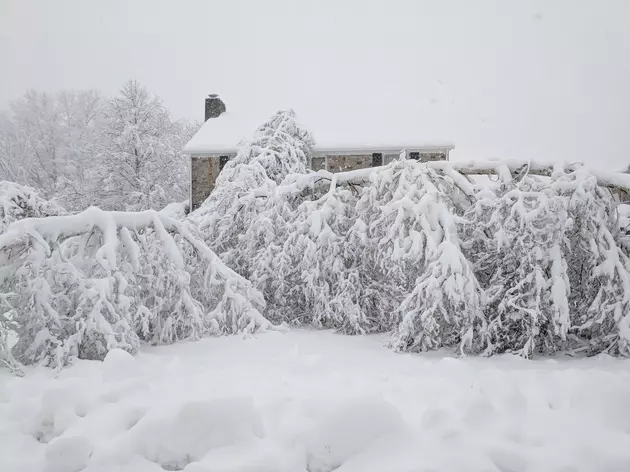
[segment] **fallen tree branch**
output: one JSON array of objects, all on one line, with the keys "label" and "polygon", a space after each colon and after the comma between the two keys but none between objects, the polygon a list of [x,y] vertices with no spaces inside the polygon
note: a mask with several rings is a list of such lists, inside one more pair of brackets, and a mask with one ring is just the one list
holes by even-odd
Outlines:
[{"label": "fallen tree branch", "polygon": [[[471,186],[464,176],[485,175],[496,175],[504,182],[508,182],[525,167],[529,175],[551,177],[555,171],[562,171],[569,174],[578,170],[582,170],[594,176],[601,187],[613,188],[630,194],[630,174],[613,171],[604,171],[587,168],[575,163],[556,165],[531,161],[515,160],[497,161],[433,161],[425,163],[428,167],[448,176],[468,195],[467,187]],[[351,184],[360,185],[368,182],[371,174],[379,172],[388,166],[379,166],[336,173],[322,170],[305,175],[295,176],[289,176],[288,181],[282,187],[283,192],[293,193],[302,190],[307,187],[319,186],[322,179],[331,180],[334,174],[337,178],[337,185]]]},{"label": "fallen tree branch", "polygon": [[[264,297],[250,282],[225,265],[197,234],[193,226],[152,210],[140,212],[107,212],[94,207],[75,215],[28,218],[13,222],[0,237],[0,263],[6,271],[0,281],[0,347],[0,360],[10,364],[14,350],[16,365],[42,362],[60,368],[73,358],[102,359],[110,349],[119,348],[135,352],[141,339],[158,345],[182,339],[195,339],[208,334],[252,333],[256,331],[276,328],[260,312],[265,306]],[[8,330],[17,333],[17,343],[10,353],[3,347],[2,336]],[[15,248],[25,248],[20,258],[10,256]],[[10,321],[3,315],[8,309],[12,313]],[[94,233],[100,233],[100,238],[91,238]]]}]

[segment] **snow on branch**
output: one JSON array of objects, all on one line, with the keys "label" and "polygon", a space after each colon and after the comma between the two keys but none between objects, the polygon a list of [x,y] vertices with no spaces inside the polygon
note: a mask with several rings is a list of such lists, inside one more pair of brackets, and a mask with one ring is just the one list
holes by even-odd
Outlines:
[{"label": "snow on branch", "polygon": [[[306,170],[313,144],[313,139],[309,132],[300,126],[292,109],[278,112],[256,129],[252,136],[241,143],[236,156],[226,164],[216,181],[215,189],[201,207],[191,214],[190,218],[200,229],[208,246],[219,255],[229,265],[242,275],[249,277],[250,263],[254,253],[262,247],[252,239],[248,244],[241,245],[240,240],[243,234],[250,231],[252,221],[267,210],[279,209],[280,213],[286,210],[286,206],[281,199],[275,198],[277,185],[289,174],[304,174]],[[269,229],[266,221],[261,225]]]},{"label": "snow on branch", "polygon": [[569,349],[593,354],[601,352],[630,356],[630,263],[621,243],[614,201],[599,185],[599,179],[582,168],[567,174],[556,169],[548,182],[528,178],[496,189],[495,198],[480,198],[465,214],[467,222],[462,227],[465,254],[474,266],[477,277],[488,298],[485,310],[490,338],[487,353],[514,352],[526,357]]},{"label": "snow on branch", "polygon": [[[60,367],[74,357],[100,359],[114,346],[133,352],[141,341],[159,344],[211,334],[250,332],[276,327],[271,322],[334,329],[350,334],[390,332],[390,344],[395,350],[418,351],[448,347],[465,354],[515,353],[525,357],[564,351],[630,356],[630,262],[626,237],[621,234],[617,199],[606,188],[630,191],[630,174],[592,171],[579,164],[549,165],[525,161],[419,162],[402,157],[385,166],[338,173],[306,171],[313,143],[310,134],[299,126],[292,111],[276,113],[240,145],[237,157],[225,165],[208,200],[187,218],[173,219],[170,211],[106,212],[93,207],[78,215],[57,215],[29,196],[10,199],[4,233],[0,233],[0,359],[12,368],[38,362]],[[472,175],[498,175],[482,186]],[[11,348],[7,338],[16,331],[19,341]]]},{"label": "snow on branch", "polygon": [[9,225],[15,221],[26,218],[65,214],[65,212],[62,208],[53,202],[46,200],[40,196],[35,189],[12,182],[4,181],[0,181],[0,234],[4,232]]},{"label": "snow on branch", "polygon": [[[564,164],[559,166],[531,161],[506,160],[500,161],[437,161],[425,162],[426,166],[442,173],[452,179],[466,195],[474,195],[475,190],[464,176],[473,175],[497,175],[503,183],[523,175],[532,175],[549,177],[556,172],[572,173],[580,169],[584,170],[597,179],[598,186],[617,189],[630,193],[630,174],[620,172],[604,171],[593,169],[586,169],[579,163]],[[285,181],[282,191],[298,193],[309,187],[326,184],[331,178],[332,174],[324,169],[304,175],[294,175]],[[368,183],[371,176],[384,170],[388,166],[379,166],[336,173],[338,185],[351,184],[361,185]]]},{"label": "snow on branch", "polygon": [[[500,161],[476,162],[419,162],[402,158],[384,166],[337,173],[324,172],[290,173],[278,184],[265,177],[265,165],[257,166],[257,179],[226,180],[210,202],[222,200],[232,205],[216,205],[213,211],[226,221],[222,227],[205,224],[215,217],[205,214],[198,222],[207,240],[227,241],[221,256],[263,292],[267,301],[267,315],[272,321],[336,329],[346,333],[392,332],[391,345],[398,350],[426,350],[447,346],[472,354],[517,353],[525,357],[567,350],[630,355],[630,294],[630,265],[621,243],[615,200],[601,187],[630,188],[630,175],[594,172],[578,164],[548,166],[534,162]],[[478,186],[468,176],[496,174],[499,179]],[[227,188],[235,192],[228,199]],[[248,168],[241,163],[240,174]]]},{"label": "snow on branch", "polygon": [[178,221],[153,210],[138,212],[107,212],[93,207],[79,214],[25,219],[14,222],[0,238],[0,261],[3,268],[0,283],[0,295],[5,302],[1,312],[12,324],[2,323],[2,330],[14,329],[19,339],[10,353],[19,363],[28,364],[40,362],[59,368],[74,357],[100,360],[111,349],[116,347],[135,352],[141,339],[154,343],[167,343],[182,339],[196,339],[206,334],[250,332],[271,327],[260,311],[264,308],[264,298],[249,282],[224,265],[204,243],[190,223]]},{"label": "snow on branch", "polygon": [[[385,166],[333,174],[325,171],[289,175],[276,191],[286,198],[298,195],[306,200],[298,208],[298,222],[289,232],[288,243],[272,257],[268,255],[263,267],[272,267],[277,279],[270,283],[268,274],[263,290],[289,321],[291,314],[308,307],[299,319],[352,332],[393,331],[391,345],[398,350],[422,350],[454,345],[466,353],[515,352],[525,357],[565,350],[630,355],[630,265],[620,232],[615,199],[602,188],[630,189],[630,175],[592,171],[578,164],[549,166],[530,162],[418,162],[402,159]],[[498,174],[500,179],[483,186],[473,185],[466,175]],[[330,304],[342,294],[346,312],[335,313]],[[353,290],[346,293],[344,276],[353,281]]]},{"label": "snow on branch", "polygon": [[[272,315],[285,322],[340,329],[344,333],[388,332],[406,318],[407,328],[404,342],[397,343],[401,349],[423,337],[424,328],[416,314],[431,309],[420,296],[401,306],[424,275],[432,276],[431,264],[438,259],[446,262],[439,249],[447,242],[460,260],[456,210],[453,202],[459,191],[454,183],[428,167],[411,160],[398,160],[370,175],[369,183],[358,188],[339,186],[337,179],[341,176],[346,183],[365,173],[361,172],[330,174],[330,180],[321,184],[328,189],[322,196],[317,192],[308,195],[295,211],[295,219],[288,222],[283,241],[273,245],[255,265],[252,279],[267,295]],[[458,301],[431,311],[449,333],[447,342],[459,343],[472,325],[467,319],[467,309],[476,303],[462,276],[457,272],[434,291],[436,296]],[[300,178],[290,176],[278,191],[287,198],[293,193],[285,191]],[[258,226],[258,221],[254,220],[251,226]]]}]

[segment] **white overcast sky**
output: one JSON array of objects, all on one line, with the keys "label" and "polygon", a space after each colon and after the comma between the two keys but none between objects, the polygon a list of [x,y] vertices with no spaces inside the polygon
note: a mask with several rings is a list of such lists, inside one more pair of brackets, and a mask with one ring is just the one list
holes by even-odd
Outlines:
[{"label": "white overcast sky", "polygon": [[178,1],[146,0],[68,1],[0,0],[0,108],[30,89],[46,90],[94,88],[109,96],[129,78],[136,78],[160,96],[177,117],[203,119],[203,98],[209,93],[219,93],[229,108],[274,110],[280,107],[330,107],[331,115],[337,109],[374,104],[374,110],[385,108],[391,113],[419,114],[427,128],[418,135],[430,141],[435,130],[458,146],[454,158],[527,158],[568,161],[583,160],[590,165],[617,168],[630,164],[630,0],[430,0],[190,0]]}]

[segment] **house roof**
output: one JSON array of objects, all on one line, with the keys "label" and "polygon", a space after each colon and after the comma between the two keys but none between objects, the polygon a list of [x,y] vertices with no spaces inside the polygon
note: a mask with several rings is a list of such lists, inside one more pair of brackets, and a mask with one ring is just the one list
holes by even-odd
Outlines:
[{"label": "house roof", "polygon": [[[368,107],[354,107],[351,111],[339,110],[327,103],[315,109],[295,109],[298,121],[313,134],[315,141],[314,154],[368,152],[398,153],[403,149],[414,150],[450,150],[454,147],[449,141],[439,139],[435,130],[420,122],[418,117],[413,114],[404,115],[397,110],[388,110],[379,105],[379,111]],[[231,110],[228,103],[228,110],[218,117],[207,120],[185,147],[184,151],[191,154],[209,154],[234,153],[240,141],[245,138],[276,112],[270,109],[265,113],[257,113],[253,110]]]}]

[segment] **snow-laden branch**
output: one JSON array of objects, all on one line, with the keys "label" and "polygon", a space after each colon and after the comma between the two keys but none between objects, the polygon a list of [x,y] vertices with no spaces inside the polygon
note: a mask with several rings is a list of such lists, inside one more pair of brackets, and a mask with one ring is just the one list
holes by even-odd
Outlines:
[{"label": "snow-laden branch", "polygon": [[[513,160],[491,161],[434,161],[425,163],[427,167],[437,171],[450,178],[466,195],[471,196],[475,193],[474,186],[463,176],[486,175],[497,175],[502,182],[508,182],[521,175],[525,174],[550,177],[555,172],[559,171],[570,174],[580,169],[596,177],[598,185],[609,188],[617,189],[630,193],[630,174],[613,171],[603,171],[591,168],[586,168],[578,163],[555,165],[533,161]],[[298,193],[307,188],[327,184],[332,178],[333,173],[325,170],[321,170],[304,175],[290,175],[282,186],[281,191],[288,193]],[[380,166],[335,173],[338,185],[350,184],[363,185],[368,183],[372,175],[382,172],[388,166]]]},{"label": "snow-laden branch", "polygon": [[[332,174],[326,171],[288,175],[272,197],[280,202],[301,201],[294,214],[274,203],[265,210],[264,221],[251,220],[251,228],[263,227],[274,215],[285,215],[273,222],[283,240],[267,243],[270,249],[254,262],[254,280],[267,296],[273,314],[285,321],[337,328],[346,332],[393,331],[392,346],[405,351],[457,345],[463,352],[515,352],[526,357],[568,348],[630,356],[630,262],[621,246],[615,201],[602,187],[630,189],[630,176],[621,173],[592,171],[578,164],[548,165],[511,161],[423,163],[402,159],[385,166]],[[480,186],[468,180],[469,175],[498,174],[499,179]],[[258,233],[249,230],[242,239],[247,241]]]},{"label": "snow-laden branch", "polygon": [[237,155],[225,165],[217,179],[215,189],[201,207],[190,215],[190,220],[195,223],[203,234],[205,242],[226,262],[246,277],[250,277],[249,266],[256,252],[262,248],[260,243],[251,240],[246,249],[239,244],[242,234],[250,232],[252,220],[267,210],[272,210],[276,204],[283,206],[281,201],[275,198],[277,185],[287,174],[302,175],[306,172],[308,162],[313,143],[310,133],[299,125],[294,111],[288,110],[278,112],[258,128],[249,139],[244,140],[239,146]]},{"label": "snow-laden branch", "polygon": [[108,212],[95,207],[91,207],[76,215],[51,216],[47,218],[27,218],[15,222],[7,228],[6,232],[0,235],[0,251],[29,235],[44,246],[49,255],[51,250],[50,243],[93,231],[96,227],[101,232],[104,238],[104,243],[97,252],[96,257],[105,269],[116,270],[116,253],[118,245],[117,231],[121,228],[134,231],[142,230],[153,225],[165,246],[166,254],[180,269],[185,264],[173,239],[165,232],[178,228],[178,222],[157,211],[149,210],[138,212]]},{"label": "snow-laden branch", "polygon": [[0,235],[4,232],[11,223],[25,218],[47,216],[65,214],[64,210],[56,204],[41,197],[35,189],[12,182],[6,181],[0,181]]},{"label": "snow-laden branch", "polygon": [[[337,329],[345,333],[390,332],[393,348],[406,351],[452,347],[471,354],[511,352],[527,357],[566,349],[630,356],[630,260],[620,235],[616,200],[604,187],[630,191],[630,175],[588,169],[579,164],[545,164],[521,161],[421,162],[402,158],[384,166],[338,173],[306,171],[312,141],[308,132],[297,125],[293,112],[279,112],[261,126],[224,168],[209,199],[187,218],[171,218],[168,212],[119,213],[92,208],[78,215],[42,218],[25,203],[14,204],[0,236],[0,356],[10,366],[41,361],[60,366],[73,357],[100,359],[113,346],[134,351],[141,340],[159,344],[211,334],[249,332],[274,326],[269,321]],[[7,330],[18,331],[18,343],[8,352]],[[472,179],[473,175],[498,175],[497,179]]]},{"label": "snow-laden branch", "polygon": [[223,264],[196,233],[192,225],[151,210],[140,212],[106,212],[94,207],[79,214],[38,218],[28,218],[12,223],[0,238],[0,259],[4,264],[0,280],[0,293],[6,301],[12,293],[12,306],[0,309],[0,315],[10,309],[12,327],[0,322],[0,334],[10,328],[17,331],[18,341],[12,351],[16,361],[27,364],[41,361],[59,368],[73,357],[100,359],[115,346],[134,352],[140,339],[155,343],[166,343],[181,339],[196,339],[203,335],[254,331],[272,327],[260,312],[265,306],[264,297],[245,279]]}]

